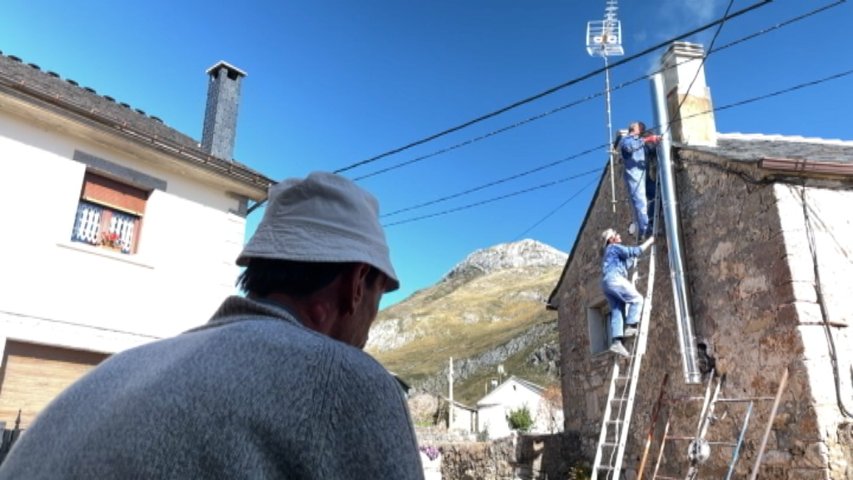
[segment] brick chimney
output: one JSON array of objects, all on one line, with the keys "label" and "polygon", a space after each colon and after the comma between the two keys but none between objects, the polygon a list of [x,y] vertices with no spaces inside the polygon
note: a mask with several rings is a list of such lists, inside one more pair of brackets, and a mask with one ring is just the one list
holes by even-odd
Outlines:
[{"label": "brick chimney", "polygon": [[684,42],[674,42],[663,55],[661,62],[664,72],[663,79],[667,108],[671,124],[672,141],[692,145],[716,146],[716,129],[710,90],[707,84],[702,60],[704,56],[704,47],[699,44]]},{"label": "brick chimney", "polygon": [[241,78],[247,75],[243,71],[223,61],[220,61],[208,69],[206,73],[210,76],[202,137],[202,149],[213,156],[226,160],[232,161],[236,135],[236,125],[240,94]]}]

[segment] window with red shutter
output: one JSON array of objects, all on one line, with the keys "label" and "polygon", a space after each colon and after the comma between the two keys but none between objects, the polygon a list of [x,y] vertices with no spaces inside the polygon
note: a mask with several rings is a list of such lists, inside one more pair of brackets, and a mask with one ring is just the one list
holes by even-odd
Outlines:
[{"label": "window with red shutter", "polygon": [[72,241],[81,242],[129,254],[136,253],[141,222],[149,192],[107,177],[91,172],[86,172],[72,235]]}]

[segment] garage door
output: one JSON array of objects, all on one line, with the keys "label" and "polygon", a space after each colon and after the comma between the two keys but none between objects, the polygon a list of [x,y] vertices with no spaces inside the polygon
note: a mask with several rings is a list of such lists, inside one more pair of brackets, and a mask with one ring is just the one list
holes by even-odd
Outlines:
[{"label": "garage door", "polygon": [[40,411],[60,392],[108,356],[104,354],[12,341],[7,341],[4,351],[2,367],[0,371],[0,421],[5,421],[8,429],[13,425],[19,408],[21,412],[21,428],[26,428]]}]

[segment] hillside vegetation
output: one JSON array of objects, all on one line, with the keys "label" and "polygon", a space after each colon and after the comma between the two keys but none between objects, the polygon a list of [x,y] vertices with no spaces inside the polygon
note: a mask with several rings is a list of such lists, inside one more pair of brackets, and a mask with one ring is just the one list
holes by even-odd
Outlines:
[{"label": "hillside vegetation", "polygon": [[447,374],[449,357],[454,359],[454,395],[457,400],[472,405],[483,396],[488,382],[497,376],[497,366],[503,363],[506,374],[519,376],[545,386],[558,381],[556,312],[545,310],[545,301],[556,283],[566,259],[566,254],[531,239],[474,252],[436,284],[381,312],[372,328],[367,350],[389,369],[418,390],[447,395]]}]

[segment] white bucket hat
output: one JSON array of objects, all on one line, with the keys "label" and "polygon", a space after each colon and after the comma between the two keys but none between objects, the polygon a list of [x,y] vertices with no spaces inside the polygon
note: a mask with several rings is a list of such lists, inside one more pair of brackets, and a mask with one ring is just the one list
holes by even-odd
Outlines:
[{"label": "white bucket hat", "polygon": [[600,236],[602,243],[602,248],[606,247],[607,246],[610,239],[617,235],[617,232],[612,228],[608,228],[601,233]]},{"label": "white bucket hat", "polygon": [[378,216],[379,207],[376,198],[344,177],[326,172],[314,172],[304,179],[288,179],[270,187],[268,204],[263,217],[255,232],[235,262],[241,266],[247,266],[250,258],[262,258],[309,262],[361,262],[371,265],[384,273],[389,279],[386,291],[399,289],[399,281],[390,261],[389,250]]}]

